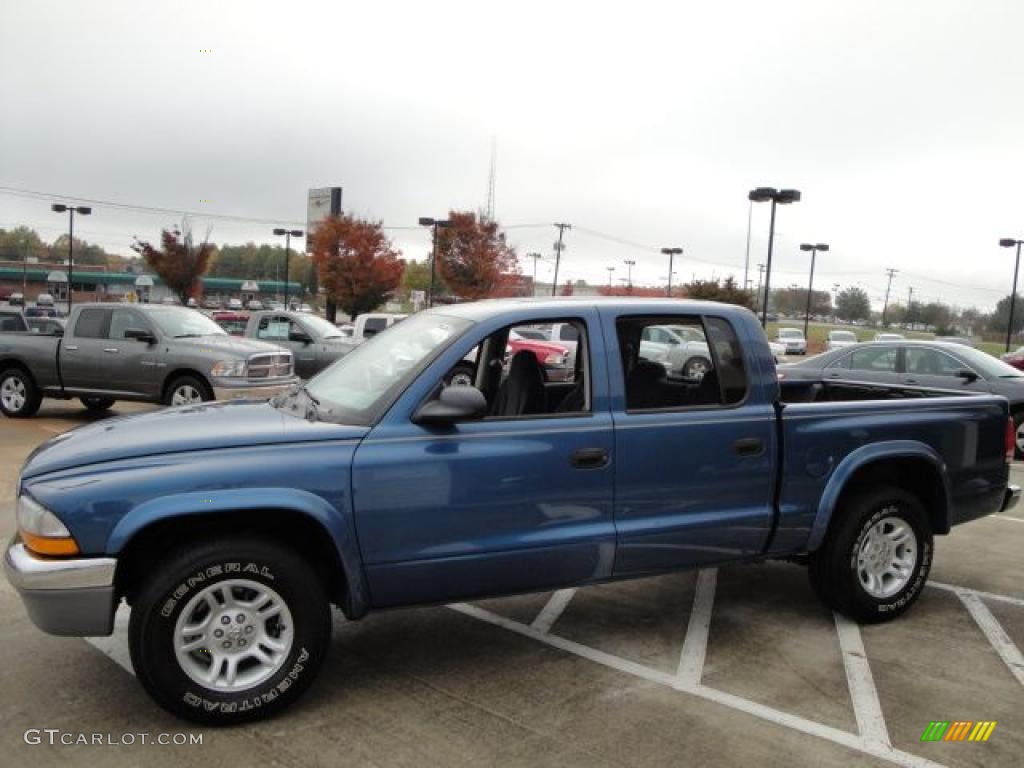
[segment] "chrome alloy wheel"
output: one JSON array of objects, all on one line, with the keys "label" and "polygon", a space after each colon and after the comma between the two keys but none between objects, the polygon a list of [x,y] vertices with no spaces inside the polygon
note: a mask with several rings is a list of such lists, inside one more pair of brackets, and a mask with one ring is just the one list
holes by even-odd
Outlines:
[{"label": "chrome alloy wheel", "polygon": [[15,376],[9,376],[0,383],[0,400],[8,411],[15,413],[20,412],[26,403],[27,395],[26,388],[24,382],[19,378]]},{"label": "chrome alloy wheel", "polygon": [[278,593],[262,583],[239,578],[216,583],[203,589],[191,599],[177,620],[174,632],[175,655],[182,670],[193,681],[209,689],[232,692],[242,691],[261,684],[280,670],[293,647],[294,626],[289,609]]},{"label": "chrome alloy wheel", "polygon": [[172,394],[171,405],[185,405],[194,404],[202,402],[202,396],[197,388],[189,384],[183,384],[176,387]]},{"label": "chrome alloy wheel", "polygon": [[900,517],[888,516],[871,526],[861,543],[857,556],[857,574],[862,587],[871,596],[877,599],[886,599],[900,592],[909,583],[918,559],[918,542],[912,527]]},{"label": "chrome alloy wheel", "polygon": [[1020,453],[1024,453],[1024,420],[1016,427],[1016,436],[1015,436],[1017,451]]}]

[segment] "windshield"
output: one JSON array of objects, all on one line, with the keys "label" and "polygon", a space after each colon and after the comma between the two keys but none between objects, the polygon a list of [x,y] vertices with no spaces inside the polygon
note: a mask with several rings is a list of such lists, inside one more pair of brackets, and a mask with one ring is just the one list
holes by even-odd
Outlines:
[{"label": "windshield", "polygon": [[173,338],[177,338],[212,335],[226,335],[224,329],[211,319],[196,310],[180,307],[154,307],[147,314],[164,334]]},{"label": "windshield", "polygon": [[783,328],[778,331],[779,338],[803,339],[802,331],[795,329]]},{"label": "windshield", "polygon": [[958,345],[955,351],[951,350],[955,356],[960,358],[978,373],[987,378],[1020,378],[1024,377],[1023,373],[1004,362],[982,351],[972,348]]},{"label": "windshield", "polygon": [[324,339],[335,338],[339,338],[342,336],[341,332],[335,325],[324,319],[314,315],[302,316],[301,322],[310,328],[319,336]]},{"label": "windshield", "polygon": [[830,334],[830,338],[835,341],[850,341],[852,342],[856,341],[856,336],[853,332],[845,331],[832,331]]},{"label": "windshield", "polygon": [[307,385],[308,392],[320,402],[320,416],[329,420],[360,424],[369,424],[380,408],[387,405],[389,400],[403,390],[417,373],[470,325],[470,321],[437,314],[426,313],[417,315],[374,336],[316,376]]}]

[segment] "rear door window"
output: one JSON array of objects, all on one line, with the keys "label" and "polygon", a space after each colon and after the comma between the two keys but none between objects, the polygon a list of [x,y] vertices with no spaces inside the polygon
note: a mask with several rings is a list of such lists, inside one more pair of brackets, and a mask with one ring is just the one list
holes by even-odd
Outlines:
[{"label": "rear door window", "polygon": [[80,338],[93,338],[102,339],[107,337],[107,328],[110,316],[110,311],[102,308],[88,308],[81,311],[75,325],[74,336]]},{"label": "rear door window", "polygon": [[897,369],[898,348],[894,347],[884,347],[855,350],[849,357],[851,370],[878,373],[895,373]]}]

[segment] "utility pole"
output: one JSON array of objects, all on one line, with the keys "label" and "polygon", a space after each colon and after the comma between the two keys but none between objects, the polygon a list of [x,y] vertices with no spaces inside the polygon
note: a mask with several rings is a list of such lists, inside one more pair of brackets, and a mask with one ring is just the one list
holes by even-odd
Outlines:
[{"label": "utility pole", "polygon": [[750,249],[751,239],[752,209],[753,201],[748,199],[748,224],[746,240],[746,248],[744,270],[744,276],[743,289],[747,290],[750,282],[748,272],[749,274]]},{"label": "utility pole", "polygon": [[904,323],[905,325],[911,322],[912,315],[913,297],[914,289],[911,285],[908,289],[908,298],[907,311],[904,318]]},{"label": "utility pole", "polygon": [[541,254],[536,252],[527,254],[527,256],[533,259],[533,276],[532,295],[536,296],[537,272],[537,265],[538,261],[541,257]]},{"label": "utility pole", "polygon": [[556,296],[558,277],[558,272],[560,264],[560,257],[564,247],[563,238],[565,229],[571,229],[571,225],[567,223],[556,223],[552,224],[559,229],[558,239],[554,246],[556,254],[555,269],[551,295]]},{"label": "utility pole", "polygon": [[887,306],[893,277],[897,274],[899,270],[892,268],[887,268],[888,280],[883,306],[883,310],[881,320],[882,328],[886,327],[886,318]]},{"label": "utility pole", "polygon": [[765,266],[762,262],[757,265],[759,275],[756,301],[757,308],[760,309],[762,300],[762,284]]}]

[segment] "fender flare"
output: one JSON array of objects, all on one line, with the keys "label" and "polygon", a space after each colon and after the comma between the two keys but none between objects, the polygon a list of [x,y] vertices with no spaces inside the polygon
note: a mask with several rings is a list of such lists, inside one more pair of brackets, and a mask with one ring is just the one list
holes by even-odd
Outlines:
[{"label": "fender flare", "polygon": [[117,557],[135,536],[153,524],[177,518],[241,511],[288,511],[306,516],[326,530],[342,564],[348,588],[352,618],[363,615],[369,609],[369,595],[351,512],[331,505],[323,498],[309,492],[291,488],[262,488],[229,489],[182,493],[154,498],[140,504],[119,520],[109,535],[106,549],[109,555]]},{"label": "fender flare", "polygon": [[936,526],[936,533],[949,532],[952,522],[952,494],[944,460],[936,451],[925,443],[909,440],[891,440],[862,446],[851,452],[841,461],[832,474],[822,494],[808,540],[807,551],[812,552],[820,547],[840,497],[851,477],[866,466],[889,459],[908,458],[925,460],[934,468],[942,483],[943,509],[939,510],[942,525]]}]

